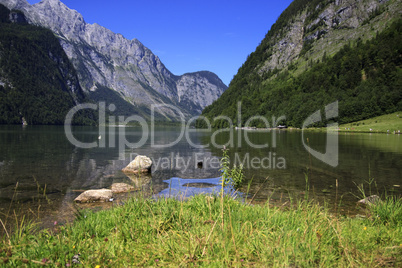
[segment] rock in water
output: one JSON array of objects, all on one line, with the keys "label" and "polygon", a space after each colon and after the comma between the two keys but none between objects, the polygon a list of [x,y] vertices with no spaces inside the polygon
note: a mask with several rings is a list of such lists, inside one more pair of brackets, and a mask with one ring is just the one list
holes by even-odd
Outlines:
[{"label": "rock in water", "polygon": [[136,188],[131,185],[124,183],[113,183],[111,187],[112,192],[117,194],[118,193],[124,193],[128,192],[136,190],[134,189]]},{"label": "rock in water", "polygon": [[122,170],[123,172],[130,173],[148,173],[151,171],[152,161],[149,157],[138,155],[127,167]]},{"label": "rock in water", "polygon": [[98,190],[90,190],[86,191],[78,196],[74,201],[78,203],[98,202],[109,202],[113,197],[113,195],[112,190],[106,189],[102,189]]},{"label": "rock in water", "polygon": [[376,195],[372,195],[372,196],[367,197],[357,202],[360,204],[369,205],[378,204],[376,203],[381,203],[382,201],[380,197]]}]

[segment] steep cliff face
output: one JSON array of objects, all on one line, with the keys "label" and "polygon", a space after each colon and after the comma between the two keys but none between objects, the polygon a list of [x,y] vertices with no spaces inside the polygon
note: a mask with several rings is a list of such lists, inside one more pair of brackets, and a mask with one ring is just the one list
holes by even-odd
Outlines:
[{"label": "steep cliff face", "polygon": [[[202,109],[209,105],[221,95],[222,93],[221,89],[226,87],[220,79],[213,73],[204,71],[202,72],[190,73],[182,75],[178,78],[176,82],[177,86],[179,102],[187,104],[188,109],[192,110],[194,114],[200,114],[202,111]],[[196,106],[192,105],[192,103],[196,103]],[[203,90],[207,88],[210,90]]]},{"label": "steep cliff face", "polygon": [[[4,4],[11,8],[17,7],[25,11],[31,23],[37,24],[50,29],[57,35],[65,51],[77,70],[82,87],[87,91],[97,91],[97,84],[118,91],[122,98],[136,106],[144,106],[149,107],[154,104],[168,104],[159,111],[166,118],[177,118],[176,113],[167,107],[171,105],[181,110],[187,116],[197,114],[208,104],[212,103],[227,87],[218,79],[211,84],[202,73],[187,74],[183,77],[178,77],[172,74],[163,64],[157,56],[135,39],[129,40],[97,24],[88,24],[78,12],[70,9],[58,0],[44,0],[31,6],[24,0],[0,0]],[[186,81],[190,77],[199,86],[186,88],[181,81]],[[199,98],[182,99],[184,93]],[[182,83],[178,86],[177,82]]]}]

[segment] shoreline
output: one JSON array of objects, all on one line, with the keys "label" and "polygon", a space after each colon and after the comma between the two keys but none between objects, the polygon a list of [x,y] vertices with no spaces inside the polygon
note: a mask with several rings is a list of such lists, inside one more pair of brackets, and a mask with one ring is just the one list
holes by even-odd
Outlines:
[{"label": "shoreline", "polygon": [[245,127],[234,126],[231,128],[237,131],[241,130],[246,131],[271,131],[275,130],[284,131],[307,131],[326,132],[351,133],[368,133],[401,134],[402,132],[402,112],[395,112],[393,113],[384,115],[363,120],[340,125],[335,128],[333,127],[327,128],[329,127],[315,127],[303,128],[305,129],[289,126],[280,126],[272,128]]},{"label": "shoreline", "polygon": [[334,129],[329,129],[329,131],[326,127],[318,128],[309,128],[303,129],[290,127],[288,128],[240,128],[236,127],[235,130],[254,131],[271,131],[275,130],[286,131],[300,131],[321,132],[325,132],[330,131],[328,132],[349,133],[356,133],[377,134],[393,134],[397,135],[402,134],[402,132],[398,132],[394,131],[393,132],[379,131],[370,131],[351,129],[340,129],[342,128]]}]

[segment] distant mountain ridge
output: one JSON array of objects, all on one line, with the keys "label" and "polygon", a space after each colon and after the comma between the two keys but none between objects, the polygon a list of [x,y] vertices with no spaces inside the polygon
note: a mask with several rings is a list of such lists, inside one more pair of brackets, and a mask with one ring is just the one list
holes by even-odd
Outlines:
[{"label": "distant mountain ridge", "polygon": [[60,42],[77,71],[81,85],[85,91],[89,93],[97,90],[99,86],[117,91],[122,99],[133,105],[133,109],[144,114],[155,104],[166,104],[163,108],[156,111],[160,119],[169,120],[179,120],[176,110],[169,107],[174,107],[180,111],[187,117],[199,114],[203,108],[215,101],[228,87],[214,74],[210,72],[199,72],[177,76],[172,74],[163,64],[157,56],[136,39],[129,40],[97,24],[87,24],[81,14],[69,8],[58,0],[44,0],[31,6],[26,0],[0,0],[6,6],[11,9],[21,9],[26,15],[29,22],[38,25],[51,29],[58,37]]}]

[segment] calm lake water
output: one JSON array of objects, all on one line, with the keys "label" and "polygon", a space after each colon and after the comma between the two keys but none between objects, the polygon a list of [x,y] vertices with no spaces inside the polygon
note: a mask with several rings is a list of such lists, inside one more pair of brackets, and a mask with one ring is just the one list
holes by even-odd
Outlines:
[{"label": "calm lake water", "polygon": [[[286,202],[291,197],[304,197],[307,185],[310,189],[309,194],[319,200],[325,200],[331,206],[337,206],[339,211],[346,214],[354,209],[359,194],[358,187],[363,183],[367,194],[385,192],[402,195],[402,139],[401,135],[385,134],[330,134],[339,136],[339,166],[332,167],[311,156],[303,144],[302,131],[280,130],[266,131],[223,131],[219,133],[192,130],[186,133],[181,132],[179,127],[157,127],[154,131],[144,132],[139,128],[131,127],[127,128],[109,127],[100,135],[98,128],[84,127],[73,127],[72,132],[73,138],[80,142],[97,146],[93,148],[80,148],[69,141],[62,126],[0,126],[0,217],[5,221],[12,222],[10,218],[6,219],[6,215],[25,215],[51,223],[70,218],[74,199],[84,190],[110,187],[112,183],[121,182],[132,184],[154,195],[166,196],[179,194],[185,190],[187,196],[201,191],[214,192],[220,175],[219,160],[222,155],[222,150],[213,145],[226,145],[229,149],[229,155],[234,162],[245,166],[246,181],[239,191],[250,199],[254,196],[254,202]],[[128,177],[121,171],[137,154],[146,155],[153,159],[152,176],[140,178]],[[327,133],[305,132],[303,142],[315,150],[325,153]],[[264,144],[268,144],[267,148],[255,148]],[[247,186],[252,179],[249,190]]]}]

